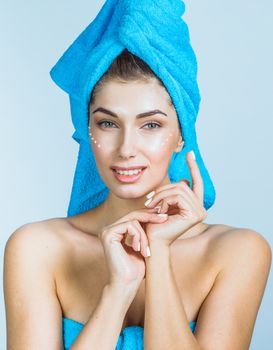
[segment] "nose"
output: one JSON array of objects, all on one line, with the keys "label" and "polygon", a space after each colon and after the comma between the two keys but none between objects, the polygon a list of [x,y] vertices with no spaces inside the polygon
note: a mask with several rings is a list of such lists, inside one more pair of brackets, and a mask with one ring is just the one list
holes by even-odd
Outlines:
[{"label": "nose", "polygon": [[133,131],[127,130],[129,131],[124,130],[122,134],[120,136],[118,151],[120,156],[123,158],[128,158],[136,155],[136,154],[138,147],[139,136]]}]

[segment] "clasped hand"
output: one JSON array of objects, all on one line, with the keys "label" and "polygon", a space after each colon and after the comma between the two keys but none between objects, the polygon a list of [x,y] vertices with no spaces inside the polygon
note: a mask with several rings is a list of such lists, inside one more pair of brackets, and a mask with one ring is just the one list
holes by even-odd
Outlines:
[{"label": "clasped hand", "polygon": [[198,165],[191,152],[187,152],[186,159],[189,167],[192,180],[192,190],[190,187],[188,180],[184,179],[178,182],[162,186],[154,190],[154,194],[150,203],[145,206],[153,212],[158,203],[162,202],[160,212],[168,214],[167,219],[161,223],[144,223],[144,230],[150,243],[155,242],[156,241],[168,246],[172,244],[176,239],[192,227],[206,219],[207,215],[207,212],[203,206],[204,189],[203,182]]}]

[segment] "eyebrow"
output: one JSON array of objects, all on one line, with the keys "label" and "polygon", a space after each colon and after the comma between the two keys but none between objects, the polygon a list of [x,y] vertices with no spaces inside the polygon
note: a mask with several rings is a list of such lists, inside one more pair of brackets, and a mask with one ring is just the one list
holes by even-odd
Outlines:
[{"label": "eyebrow", "polygon": [[[147,112],[141,113],[137,115],[136,116],[137,119],[143,118],[149,116],[157,114],[161,114],[167,116],[165,117],[169,116],[165,113],[159,110],[152,110]],[[111,111],[101,107],[99,107],[92,112],[93,114],[97,112],[101,112],[109,115],[113,117],[118,118],[118,115],[115,113]]]}]

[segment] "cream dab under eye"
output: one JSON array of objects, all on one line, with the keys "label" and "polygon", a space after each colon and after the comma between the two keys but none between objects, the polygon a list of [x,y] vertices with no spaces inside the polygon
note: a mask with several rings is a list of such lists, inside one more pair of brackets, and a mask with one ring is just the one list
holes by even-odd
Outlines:
[{"label": "cream dab under eye", "polygon": [[[156,127],[148,128],[149,129],[157,129],[162,127],[161,125],[156,122],[151,122],[147,123],[143,126],[152,125],[156,125]],[[95,123],[100,126],[106,123],[116,125],[113,122],[109,121],[102,121]],[[107,128],[109,127],[104,127]]]}]

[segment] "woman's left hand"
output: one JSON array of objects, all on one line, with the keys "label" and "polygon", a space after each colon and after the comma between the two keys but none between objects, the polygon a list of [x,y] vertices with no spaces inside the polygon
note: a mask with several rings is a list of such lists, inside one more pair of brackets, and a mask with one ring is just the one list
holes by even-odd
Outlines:
[{"label": "woman's left hand", "polygon": [[158,241],[168,246],[180,236],[193,226],[205,220],[207,216],[207,212],[203,206],[204,187],[203,182],[198,165],[195,159],[191,157],[191,152],[187,152],[186,159],[189,167],[192,180],[192,189],[190,188],[188,180],[182,180],[178,182],[162,186],[155,189],[155,193],[151,202],[145,207],[153,209],[160,202],[162,202],[160,213],[167,213],[168,215],[167,219],[161,223],[147,223],[145,226],[145,231],[150,242]]}]

